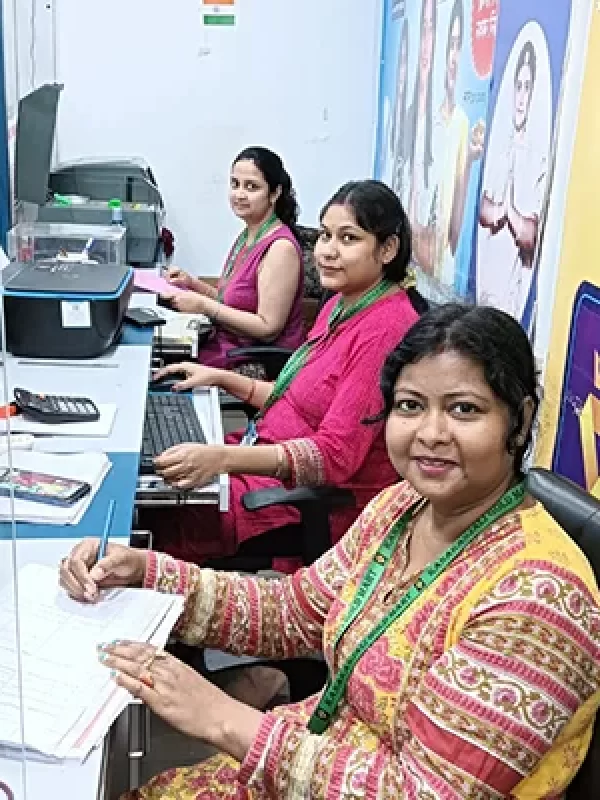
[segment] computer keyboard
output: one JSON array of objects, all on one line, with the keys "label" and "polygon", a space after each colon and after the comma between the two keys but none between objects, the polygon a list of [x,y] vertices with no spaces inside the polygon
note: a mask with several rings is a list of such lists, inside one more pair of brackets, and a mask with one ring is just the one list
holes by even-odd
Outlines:
[{"label": "computer keyboard", "polygon": [[154,474],[153,459],[169,447],[183,443],[197,443],[206,444],[206,440],[193,405],[192,397],[188,395],[165,393],[149,393],[147,398],[140,464],[140,475]]}]

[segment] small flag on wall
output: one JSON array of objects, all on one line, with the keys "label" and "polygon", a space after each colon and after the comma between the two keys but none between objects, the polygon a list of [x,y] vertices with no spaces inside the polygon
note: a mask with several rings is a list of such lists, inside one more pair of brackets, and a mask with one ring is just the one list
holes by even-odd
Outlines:
[{"label": "small flag on wall", "polygon": [[212,0],[203,0],[203,22],[205,26],[231,26],[235,24],[235,0],[217,0],[217,3]]}]

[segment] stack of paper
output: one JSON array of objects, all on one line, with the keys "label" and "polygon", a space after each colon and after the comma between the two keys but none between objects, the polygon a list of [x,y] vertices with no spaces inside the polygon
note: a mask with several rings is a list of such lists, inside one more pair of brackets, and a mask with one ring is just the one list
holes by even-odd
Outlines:
[{"label": "stack of paper", "polygon": [[[92,421],[70,422],[60,424],[34,421],[22,415],[13,416],[8,422],[11,432],[38,434],[53,436],[81,436],[108,437],[111,433],[117,409],[116,404],[96,404],[100,415],[98,420]],[[0,432],[7,430],[7,420],[0,418]]]},{"label": "stack of paper", "polygon": [[[111,468],[111,464],[106,454],[99,452],[92,452],[72,454],[59,454],[17,450],[12,453],[12,467],[30,471],[79,480],[89,483],[91,487],[90,492],[77,502],[65,507],[15,498],[13,504],[10,497],[0,497],[0,521],[15,519],[22,522],[59,525],[78,524],[92,501],[104,478]],[[9,467],[8,453],[0,454],[0,469]]]},{"label": "stack of paper", "polygon": [[195,359],[198,355],[198,348],[200,336],[203,332],[209,332],[212,327],[209,318],[203,315],[178,312],[174,312],[161,308],[160,312],[167,320],[166,324],[159,327],[154,336],[154,340],[158,347],[172,345],[187,345],[191,347],[191,357]]},{"label": "stack of paper", "polygon": [[[183,609],[183,598],[140,589],[121,589],[104,592],[100,601],[94,604],[81,604],[69,598],[58,586],[57,569],[30,564],[20,570],[18,575],[19,639],[21,658],[21,686],[17,677],[17,641],[15,627],[15,607],[12,586],[6,586],[0,593],[0,748],[7,750],[21,747],[22,741],[33,757],[57,759],[72,758],[83,760],[107,733],[112,723],[131,700],[129,693],[115,686],[108,669],[98,662],[97,644],[117,639],[150,642],[162,647]],[[20,706],[22,702],[24,729],[22,738]]]}]

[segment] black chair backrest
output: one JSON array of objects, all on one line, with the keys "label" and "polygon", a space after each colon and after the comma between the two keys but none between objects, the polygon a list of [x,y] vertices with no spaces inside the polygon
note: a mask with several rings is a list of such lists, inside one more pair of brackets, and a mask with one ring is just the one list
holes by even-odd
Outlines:
[{"label": "black chair backrest", "polygon": [[594,572],[598,584],[600,585],[600,501],[571,481],[542,468],[532,468],[527,477],[527,487],[530,494],[540,501],[547,511],[571,538],[577,543],[588,559]]},{"label": "black chair backrest", "polygon": [[[588,559],[595,575],[597,581],[600,585],[600,502],[573,482],[542,468],[534,468],[529,471],[527,478],[527,487],[530,494],[538,500],[561,527],[579,546]],[[588,800],[597,795],[600,784],[600,716],[597,716],[590,748],[584,762],[575,779],[567,791],[566,800]]]}]

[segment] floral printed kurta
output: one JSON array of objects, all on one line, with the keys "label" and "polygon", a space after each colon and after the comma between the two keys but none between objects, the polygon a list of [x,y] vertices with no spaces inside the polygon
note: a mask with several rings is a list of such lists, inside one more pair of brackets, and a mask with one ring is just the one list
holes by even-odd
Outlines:
[{"label": "floral printed kurta", "polygon": [[[309,733],[305,726],[318,698],[266,712],[256,739],[242,764],[221,755],[193,768],[169,771],[128,797],[149,800],[308,798],[331,800],[456,800],[460,798],[546,800],[560,798],[585,756],[600,695],[600,618],[597,588],[590,566],[578,548],[538,505],[504,518],[480,535],[420,598],[361,658],[350,680],[338,714],[330,728],[320,736]],[[185,641],[243,653],[279,658],[324,651],[328,664],[336,671],[415,577],[403,576],[407,559],[406,541],[401,544],[367,605],[333,652],[332,645],[367,565],[390,525],[417,497],[405,483],[380,493],[339,543],[311,567],[279,581],[212,572],[150,553],[146,584],[161,591],[186,593],[187,601],[178,632]]]}]

